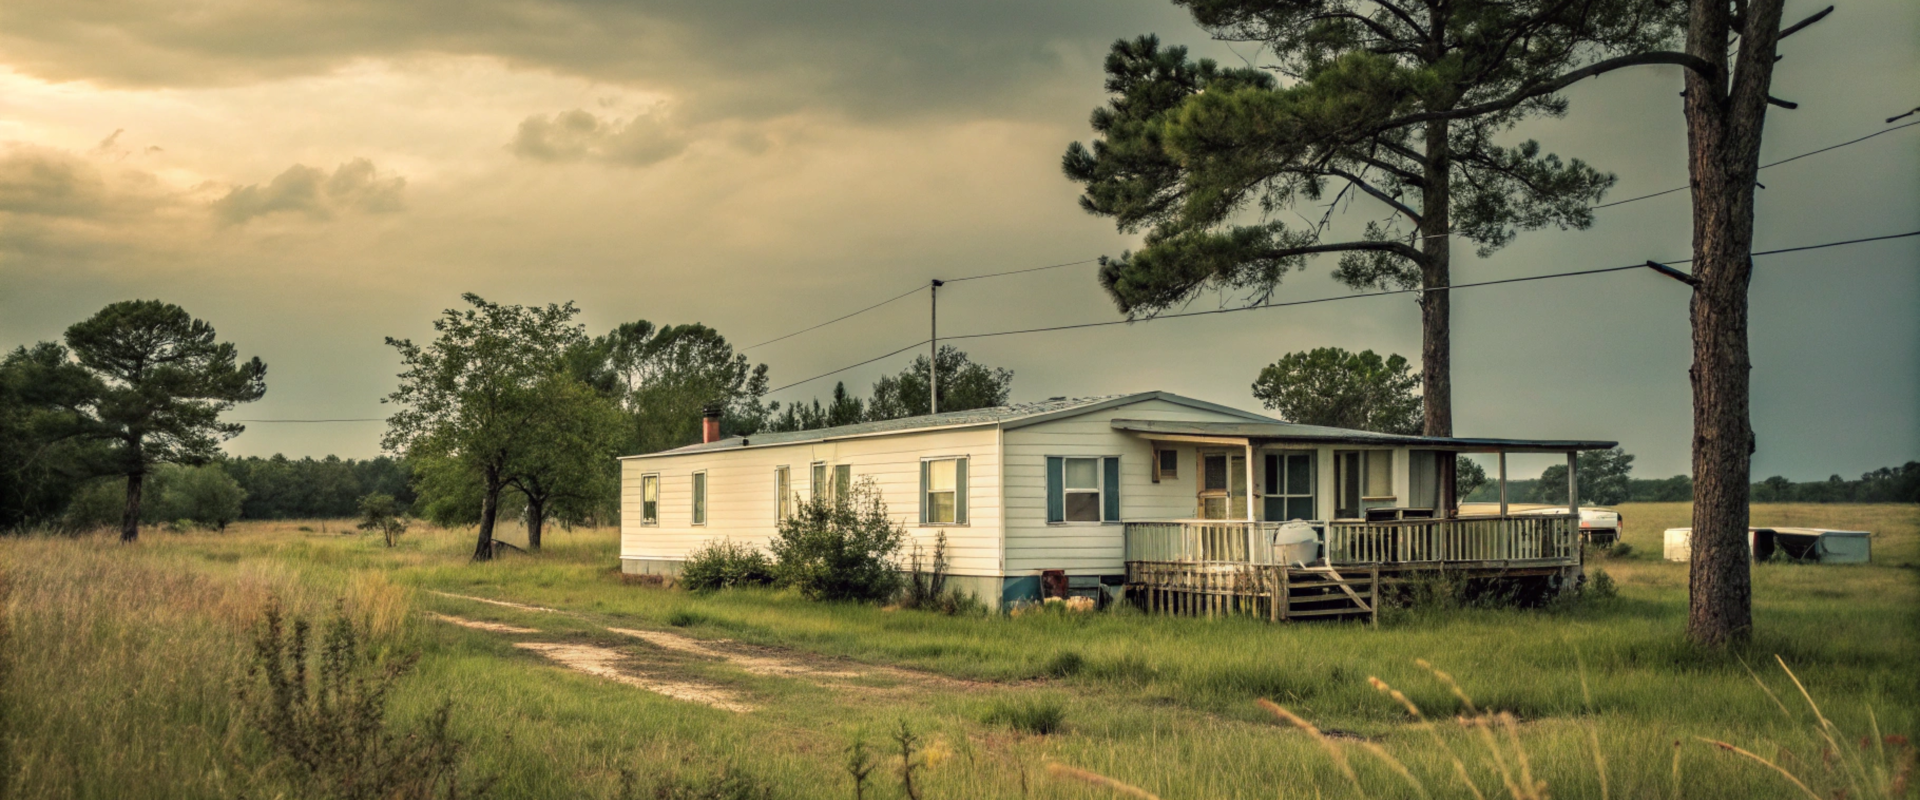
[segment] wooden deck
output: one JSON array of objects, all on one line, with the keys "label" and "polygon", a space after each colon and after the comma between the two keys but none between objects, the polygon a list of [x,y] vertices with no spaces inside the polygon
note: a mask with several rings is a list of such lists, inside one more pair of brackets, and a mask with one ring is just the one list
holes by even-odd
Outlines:
[{"label": "wooden deck", "polygon": [[1127,590],[1149,613],[1199,616],[1250,615],[1277,621],[1324,617],[1377,617],[1381,587],[1410,580],[1410,573],[1441,570],[1467,578],[1512,578],[1550,576],[1580,564],[1578,528],[1570,519],[1512,516],[1366,523],[1337,521],[1322,526],[1321,557],[1310,563],[1285,563],[1271,536],[1279,523],[1240,521],[1183,521],[1128,523],[1126,533]]}]

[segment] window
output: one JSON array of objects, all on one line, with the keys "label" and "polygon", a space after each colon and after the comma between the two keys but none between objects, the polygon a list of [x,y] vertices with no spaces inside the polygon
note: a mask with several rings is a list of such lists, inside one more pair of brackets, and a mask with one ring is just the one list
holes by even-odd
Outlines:
[{"label": "window", "polygon": [[783,465],[775,468],[776,514],[776,522],[785,520],[791,515],[793,495],[790,480],[790,470],[788,466]]},{"label": "window", "polygon": [[1047,457],[1048,522],[1085,522],[1089,523],[1116,522],[1120,520],[1119,483],[1119,457]]},{"label": "window", "polygon": [[825,496],[828,478],[828,469],[825,462],[812,462],[809,487],[810,497],[817,499]]},{"label": "window", "polygon": [[833,466],[833,491],[835,497],[849,497],[851,488],[852,476],[850,465],[841,464]]},{"label": "window", "polygon": [[705,525],[707,521],[707,482],[708,476],[705,471],[692,473],[692,525]]},{"label": "window", "polygon": [[1343,451],[1335,453],[1336,491],[1336,516],[1342,518],[1358,518],[1364,514],[1364,500],[1394,500],[1392,477],[1392,450],[1371,450],[1367,451]]},{"label": "window", "polygon": [[952,524],[965,524],[967,520],[966,497],[967,458],[945,458],[922,461],[921,481],[922,491],[921,522],[929,525]]},{"label": "window", "polygon": [[1269,521],[1306,520],[1315,519],[1314,496],[1314,454],[1309,452],[1265,453],[1264,464],[1264,518]]},{"label": "window", "polygon": [[1178,451],[1173,449],[1157,449],[1154,454],[1154,466],[1153,481],[1158,482],[1165,478],[1171,479],[1178,477]]},{"label": "window", "polygon": [[641,522],[645,525],[659,524],[659,477],[656,473],[642,476],[641,487]]}]

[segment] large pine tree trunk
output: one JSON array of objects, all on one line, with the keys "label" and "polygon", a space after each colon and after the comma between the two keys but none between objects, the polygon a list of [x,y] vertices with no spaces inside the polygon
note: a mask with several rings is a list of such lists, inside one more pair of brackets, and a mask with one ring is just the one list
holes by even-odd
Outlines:
[{"label": "large pine tree trunk", "polygon": [[1450,151],[1448,141],[1448,123],[1443,120],[1428,123],[1425,135],[1425,178],[1428,183],[1423,194],[1420,250],[1425,254],[1422,277],[1423,293],[1420,299],[1423,338],[1422,351],[1424,434],[1430,436],[1452,436],[1450,361],[1450,276]]},{"label": "large pine tree trunk", "polygon": [[120,537],[122,542],[129,543],[137,541],[142,505],[142,497],[144,478],[144,471],[136,471],[127,475],[127,480]]},{"label": "large pine tree trunk", "polygon": [[1754,0],[1748,7],[1737,66],[1731,78],[1724,73],[1732,33],[1729,10],[1724,0],[1695,0],[1689,11],[1688,52],[1724,70],[1711,78],[1688,71],[1685,107],[1693,199],[1693,263],[1696,286],[1691,305],[1694,351],[1691,374],[1694,402],[1693,472],[1694,494],[1688,637],[1697,644],[1719,647],[1744,641],[1751,635],[1751,576],[1748,537],[1750,463],[1754,445],[1749,412],[1750,362],[1747,335],[1747,294],[1751,273],[1755,178],[1783,0]]}]

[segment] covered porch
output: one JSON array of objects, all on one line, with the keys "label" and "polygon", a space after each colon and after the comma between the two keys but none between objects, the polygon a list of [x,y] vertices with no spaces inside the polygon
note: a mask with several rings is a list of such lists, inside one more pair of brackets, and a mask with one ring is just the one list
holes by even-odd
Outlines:
[{"label": "covered porch", "polygon": [[[1115,420],[1112,427],[1152,443],[1156,483],[1164,473],[1180,479],[1180,455],[1192,453],[1195,505],[1190,518],[1126,521],[1124,543],[1128,590],[1150,610],[1172,613],[1254,613],[1276,619],[1318,615],[1373,614],[1380,586],[1406,579],[1409,571],[1442,570],[1465,577],[1542,579],[1563,585],[1577,578],[1581,563],[1577,453],[1615,446],[1601,441],[1477,439],[1392,435],[1283,423],[1239,423]],[[1514,514],[1509,509],[1507,458],[1508,453],[1565,454],[1569,503],[1565,515]],[[1464,516],[1455,497],[1455,456],[1465,453],[1497,453],[1498,513]]]}]

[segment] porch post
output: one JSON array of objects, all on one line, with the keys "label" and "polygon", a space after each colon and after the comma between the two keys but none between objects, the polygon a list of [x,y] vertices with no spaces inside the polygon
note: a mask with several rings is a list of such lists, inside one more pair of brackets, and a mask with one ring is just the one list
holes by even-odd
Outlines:
[{"label": "porch post", "polygon": [[1504,517],[1508,515],[1508,490],[1507,451],[1501,450],[1498,455],[1500,516]]},{"label": "porch post", "polygon": [[1577,451],[1569,451],[1567,455],[1567,474],[1569,497],[1569,511],[1577,525],[1579,518],[1579,502],[1577,492]]},{"label": "porch post", "polygon": [[1247,503],[1247,521],[1252,522],[1256,521],[1255,506],[1256,495],[1254,490],[1255,486],[1254,472],[1255,468],[1255,454],[1251,438],[1246,441],[1245,449],[1246,455],[1246,467],[1245,472]]}]

